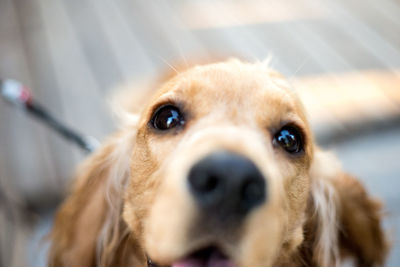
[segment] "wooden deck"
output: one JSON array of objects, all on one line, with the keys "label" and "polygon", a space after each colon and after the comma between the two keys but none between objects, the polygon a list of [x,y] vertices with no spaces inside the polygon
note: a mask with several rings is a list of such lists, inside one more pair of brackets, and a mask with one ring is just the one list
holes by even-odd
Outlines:
[{"label": "wooden deck", "polygon": [[[308,107],[313,127],[320,142],[332,145],[349,136],[353,137],[371,130],[400,126],[400,2],[396,0],[292,0],[271,1],[251,0],[244,1],[226,0],[156,0],[152,1],[124,0],[0,0],[0,78],[14,78],[30,86],[34,97],[45,105],[54,115],[81,132],[102,139],[114,130],[114,125],[105,98],[115,86],[157,73],[168,68],[169,64],[205,57],[238,57],[253,61],[272,56],[272,65],[290,78]],[[57,204],[77,164],[86,155],[37,122],[0,100],[0,190],[15,210],[12,223],[0,200],[0,266],[25,266],[25,259],[19,256],[30,233],[29,224],[22,222],[28,208],[44,210]],[[14,239],[15,246],[9,247],[9,239]],[[391,261],[400,265],[400,256]],[[400,198],[390,200],[400,204]],[[400,218],[400,211],[394,217]]]}]

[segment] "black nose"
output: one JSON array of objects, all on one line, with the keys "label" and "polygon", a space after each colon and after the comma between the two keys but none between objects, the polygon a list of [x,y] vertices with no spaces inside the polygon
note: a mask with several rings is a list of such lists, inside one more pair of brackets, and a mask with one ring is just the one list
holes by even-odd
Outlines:
[{"label": "black nose", "polygon": [[260,171],[251,160],[243,156],[225,151],[219,151],[207,156],[194,165],[191,169],[189,173],[188,179],[190,190],[200,207],[204,209],[206,213],[213,213],[212,216],[216,214],[221,218],[225,218],[233,216],[245,216],[250,210],[264,202],[266,198],[266,183],[264,178]]}]

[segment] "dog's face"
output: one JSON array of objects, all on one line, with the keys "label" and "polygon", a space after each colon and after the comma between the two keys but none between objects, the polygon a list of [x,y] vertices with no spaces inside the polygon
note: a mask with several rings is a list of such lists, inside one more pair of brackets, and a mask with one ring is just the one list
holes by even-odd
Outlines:
[{"label": "dog's face", "polygon": [[176,76],[162,86],[142,112],[137,129],[136,143],[132,157],[130,181],[125,198],[123,217],[132,232],[139,238],[145,252],[159,266],[271,266],[280,257],[289,253],[303,241],[302,229],[310,188],[309,169],[313,154],[313,143],[308,124],[299,101],[282,77],[261,64],[247,64],[236,61],[197,67]]}]

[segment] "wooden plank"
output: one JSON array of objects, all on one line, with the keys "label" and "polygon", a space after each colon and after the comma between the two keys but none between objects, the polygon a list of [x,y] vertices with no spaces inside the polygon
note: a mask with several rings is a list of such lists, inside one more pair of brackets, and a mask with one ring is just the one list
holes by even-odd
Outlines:
[{"label": "wooden plank", "polygon": [[[168,41],[167,34],[158,24],[154,22],[153,18],[154,18],[153,14],[149,12],[149,2],[124,0],[119,0],[117,3],[121,13],[126,19],[133,33],[142,44],[148,56],[156,66],[160,66],[164,61],[169,62],[178,57],[179,54],[173,44]],[[169,23],[167,20],[165,23]]]},{"label": "wooden plank", "polygon": [[[54,176],[53,162],[49,156],[49,148],[45,135],[46,130],[41,125],[13,107],[6,104],[1,99],[0,110],[0,147],[7,155],[5,164],[9,170],[7,178],[15,185],[17,192],[33,203],[48,188],[46,184],[41,184],[40,181],[46,180]],[[11,78],[15,78],[26,84],[31,84],[31,79],[26,59],[19,25],[14,6],[14,1],[1,1],[0,12],[0,37],[2,41],[0,43],[0,77]]]},{"label": "wooden plank", "polygon": [[255,26],[250,27],[236,27],[194,30],[194,32],[203,45],[213,54],[226,58],[231,57],[238,57],[245,60],[254,61],[266,59],[271,57],[273,67],[279,70],[286,75],[290,76],[301,63],[298,64],[286,61],[287,58],[282,54],[279,48],[279,37],[275,38],[266,38],[267,33],[260,33],[254,29]]},{"label": "wooden plank", "polygon": [[88,2],[98,18],[100,26],[104,32],[106,40],[121,72],[122,78],[125,82],[132,80],[132,79],[150,75],[155,71],[155,66],[146,53],[147,52],[139,41],[130,27],[126,17],[125,18],[115,0],[90,0]]},{"label": "wooden plank", "polygon": [[[318,64],[323,72],[348,71],[354,69],[350,62],[349,62],[338,54],[332,49],[331,44],[326,43],[326,41],[316,34],[311,27],[314,24],[310,23],[306,23],[303,21],[298,21],[283,29],[286,31],[286,35],[291,37],[291,43],[305,50],[309,57]],[[263,8],[273,8],[273,6],[265,5],[264,4]],[[315,24],[319,24],[318,20]]]},{"label": "wooden plank", "polygon": [[149,10],[150,14],[153,14],[155,22],[162,28],[162,31],[166,33],[165,36],[170,43],[175,47],[180,58],[184,59],[188,55],[195,55],[199,57],[204,56],[209,56],[208,52],[205,48],[191,32],[187,28],[183,27],[182,22],[177,15],[175,7],[168,1],[164,0],[158,0],[149,2]]},{"label": "wooden plank", "polygon": [[[341,8],[337,10],[333,7],[328,8],[319,1],[303,1],[303,9],[313,10],[316,9],[325,16],[318,20],[300,20],[292,23],[283,29],[291,39],[285,43],[292,43],[296,46],[300,46],[306,50],[311,59],[308,64],[314,61],[318,63],[322,72],[349,71],[357,69],[378,68],[385,68],[384,64],[360,44],[358,40],[354,36],[339,26],[339,21],[335,13],[341,12]],[[269,4],[265,4],[259,8],[274,9],[274,5]],[[295,12],[292,5],[288,5],[287,8],[289,13]]]},{"label": "wooden plank", "polygon": [[176,21],[173,19],[168,6],[162,1],[147,2],[139,1],[119,0],[118,4],[123,15],[129,23],[130,27],[137,38],[145,49],[146,53],[155,65],[162,69],[168,68],[168,65],[172,65],[176,62],[181,63],[187,61],[187,55],[195,55],[198,59],[203,55],[207,56],[207,51],[203,49],[190,33],[186,32],[175,25]]},{"label": "wooden plank", "polygon": [[[235,26],[223,27],[219,27],[220,25],[214,27],[198,28],[192,28],[189,20],[183,9],[176,6],[174,12],[174,17],[178,18],[182,28],[183,27],[191,30],[198,41],[200,41],[202,46],[210,52],[207,53],[221,57],[230,57],[234,56],[254,61],[265,59],[270,56],[272,56],[272,61],[282,72],[287,73],[289,72],[286,66],[282,62],[280,56],[276,55],[275,51],[272,51],[268,42],[264,37],[265,35],[258,32],[251,27],[239,27]],[[203,7],[201,9],[202,13],[196,15],[202,17],[213,16],[212,14],[218,13],[218,21],[222,21],[229,20],[238,14],[224,12],[220,12],[220,10],[225,8],[226,3],[217,2],[212,7],[207,4],[198,3],[196,4]]]},{"label": "wooden plank", "polygon": [[337,2],[345,9],[349,11],[352,15],[355,18],[372,30],[379,34],[381,37],[391,44],[396,47],[400,47],[400,37],[399,33],[400,29],[400,7],[394,3],[390,0],[372,1],[374,0],[365,0],[363,3],[363,8],[360,8],[360,2],[356,0],[351,0],[343,2],[342,0]]},{"label": "wooden plank", "polygon": [[[224,1],[217,4],[213,1],[190,2],[185,4],[180,10],[185,22],[189,28],[193,27],[193,20],[195,25],[195,29],[204,29],[198,31],[205,43],[208,43],[210,38],[220,37],[224,31],[234,30],[233,38],[222,47],[228,47],[238,42],[243,42],[243,49],[250,48],[251,52],[247,53],[258,59],[263,58],[269,53],[281,63],[277,66],[280,71],[289,76],[296,74],[309,74],[313,72],[321,72],[321,67],[316,64],[313,60],[309,58],[309,53],[297,45],[293,40],[291,36],[292,26],[299,21],[313,21],[320,22],[325,16],[325,9],[321,8],[321,2],[304,0],[302,1],[289,1],[269,2],[253,0],[244,2],[230,1]],[[304,4],[310,2],[310,7]]]},{"label": "wooden plank", "polygon": [[[324,71],[318,62],[318,57],[312,58],[313,54],[306,46],[293,38],[292,34],[297,34],[294,28],[299,22],[299,20],[293,20],[301,13],[300,17],[307,21],[311,21],[320,22],[324,17],[324,11],[318,4],[304,5],[304,2],[311,2],[309,1],[302,1],[298,4],[290,1],[291,5],[285,2],[276,2],[250,1],[252,10],[257,7],[258,13],[267,14],[272,10],[277,13],[277,20],[270,23],[258,24],[246,24],[246,21],[242,22],[237,19],[241,17],[240,13],[244,8],[227,8],[226,4],[235,6],[239,4],[233,1],[226,1],[217,5],[213,3],[201,8],[202,13],[196,10],[198,16],[203,16],[202,18],[206,19],[210,17],[218,19],[214,28],[210,28],[210,25],[204,30],[197,31],[204,43],[208,43],[214,39],[218,39],[211,45],[218,48],[218,42],[221,50],[228,49],[232,46],[237,46],[240,48],[235,51],[241,51],[250,58],[255,59],[265,58],[272,50],[272,56],[277,58],[280,63],[277,67],[280,71],[289,76],[296,74],[307,74]],[[234,22],[233,27],[230,23],[225,27],[221,27],[218,21],[229,21]],[[228,41],[223,42],[222,37],[227,36]],[[231,15],[221,11],[221,10],[232,12]],[[284,14],[282,19],[279,14]],[[202,6],[199,2],[195,4]]]},{"label": "wooden plank", "polygon": [[104,92],[108,89],[115,87],[122,79],[122,73],[109,46],[105,35],[98,18],[91,5],[88,1],[72,0],[63,0],[63,4],[66,10],[67,19],[70,21],[83,55],[87,61],[88,67],[92,70],[93,76],[97,83],[99,88]]},{"label": "wooden plank", "polygon": [[[51,177],[51,163],[43,155],[47,152],[48,146],[44,138],[43,129],[24,114],[17,112],[14,108],[0,100],[0,185],[1,189],[0,222],[0,265],[21,267],[27,265],[25,254],[25,244],[28,238],[28,226],[29,221],[20,217],[22,210],[15,202],[17,201],[23,204],[26,200],[34,202],[37,196],[44,192],[46,185],[39,187],[43,177]],[[21,37],[20,26],[17,19],[14,1],[6,0],[0,2],[0,78],[15,78],[27,84],[31,81]]]},{"label": "wooden plank", "polygon": [[321,3],[318,1],[312,1],[313,6],[312,10],[304,4],[310,2],[310,0],[285,0],[275,1],[272,8],[259,8],[265,4],[270,5],[270,1],[255,0],[237,1],[232,0],[218,1],[211,0],[195,1],[170,0],[169,3],[175,3],[177,11],[181,14],[182,20],[185,26],[191,29],[229,28],[246,25],[275,24],[287,22],[292,22],[302,20],[320,20],[324,15],[325,10],[320,7]]},{"label": "wooden plank", "polygon": [[44,24],[45,34],[48,41],[49,49],[54,67],[54,70],[62,102],[65,107],[65,116],[67,124],[76,129],[80,129],[82,133],[89,134],[101,139],[110,133],[113,126],[109,113],[104,100],[104,94],[100,92],[100,87],[89,64],[69,18],[66,13],[63,1],[54,1],[38,0],[41,14]]},{"label": "wooden plank", "polygon": [[372,9],[376,9],[379,10],[381,15],[384,16],[397,26],[400,26],[400,19],[399,15],[400,11],[400,3],[396,0],[388,0],[380,1],[380,3],[377,3],[374,1],[369,0],[368,3],[371,5]]},{"label": "wooden plank", "polygon": [[[60,98],[59,87],[55,75],[53,64],[45,34],[44,27],[37,1],[16,0],[15,2],[22,33],[24,45],[27,57],[28,66],[32,74],[32,89],[34,97],[40,102],[56,117],[62,121],[64,120],[65,108]],[[44,127],[47,142],[49,143],[49,149],[45,156],[51,158],[53,174],[49,177],[44,177],[40,183],[48,186],[47,191],[42,194],[45,199],[42,204],[51,205],[50,200],[59,198],[64,191],[64,184],[72,177],[74,169],[78,160],[75,156],[72,145],[61,138],[56,133]]]},{"label": "wooden plank", "polygon": [[317,36],[322,40],[339,56],[347,61],[351,69],[358,69],[362,70],[369,69],[385,69],[387,68],[384,63],[378,59],[373,55],[355,39],[353,35],[349,35],[348,32],[343,31],[342,28],[338,27],[337,22],[334,20],[328,19],[323,21],[317,22],[310,22],[305,25]]},{"label": "wooden plank", "polygon": [[[400,78],[391,71],[370,71],[360,71],[336,74],[334,80],[330,74],[305,76],[297,78],[294,83],[309,115],[311,125],[315,128],[318,139],[324,142],[332,142],[341,136],[346,136],[350,133],[357,133],[364,130],[366,126],[371,131],[382,126],[388,127],[392,123],[398,123],[400,120]],[[331,125],[329,118],[330,114],[334,114],[337,121],[340,122],[341,128]]]},{"label": "wooden plank", "polygon": [[334,1],[328,1],[326,7],[326,8],[335,10],[334,18],[338,27],[348,34],[354,36],[355,41],[359,43],[360,46],[364,47],[367,51],[388,68],[394,69],[398,68],[400,60],[400,52],[397,47],[383,38],[381,34],[373,29],[370,28],[357,19],[347,8],[338,2]]}]

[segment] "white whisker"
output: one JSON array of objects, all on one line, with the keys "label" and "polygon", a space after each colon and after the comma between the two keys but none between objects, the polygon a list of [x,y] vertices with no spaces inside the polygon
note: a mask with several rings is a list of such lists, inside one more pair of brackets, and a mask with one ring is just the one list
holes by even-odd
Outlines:
[{"label": "white whisker", "polygon": [[309,60],[309,57],[305,58],[302,62],[297,68],[294,73],[293,73],[289,79],[289,82],[292,83],[295,78],[295,77],[304,67]]},{"label": "white whisker", "polygon": [[157,55],[156,56],[168,66],[177,74],[179,74],[179,71],[169,63],[163,58],[161,56]]}]

